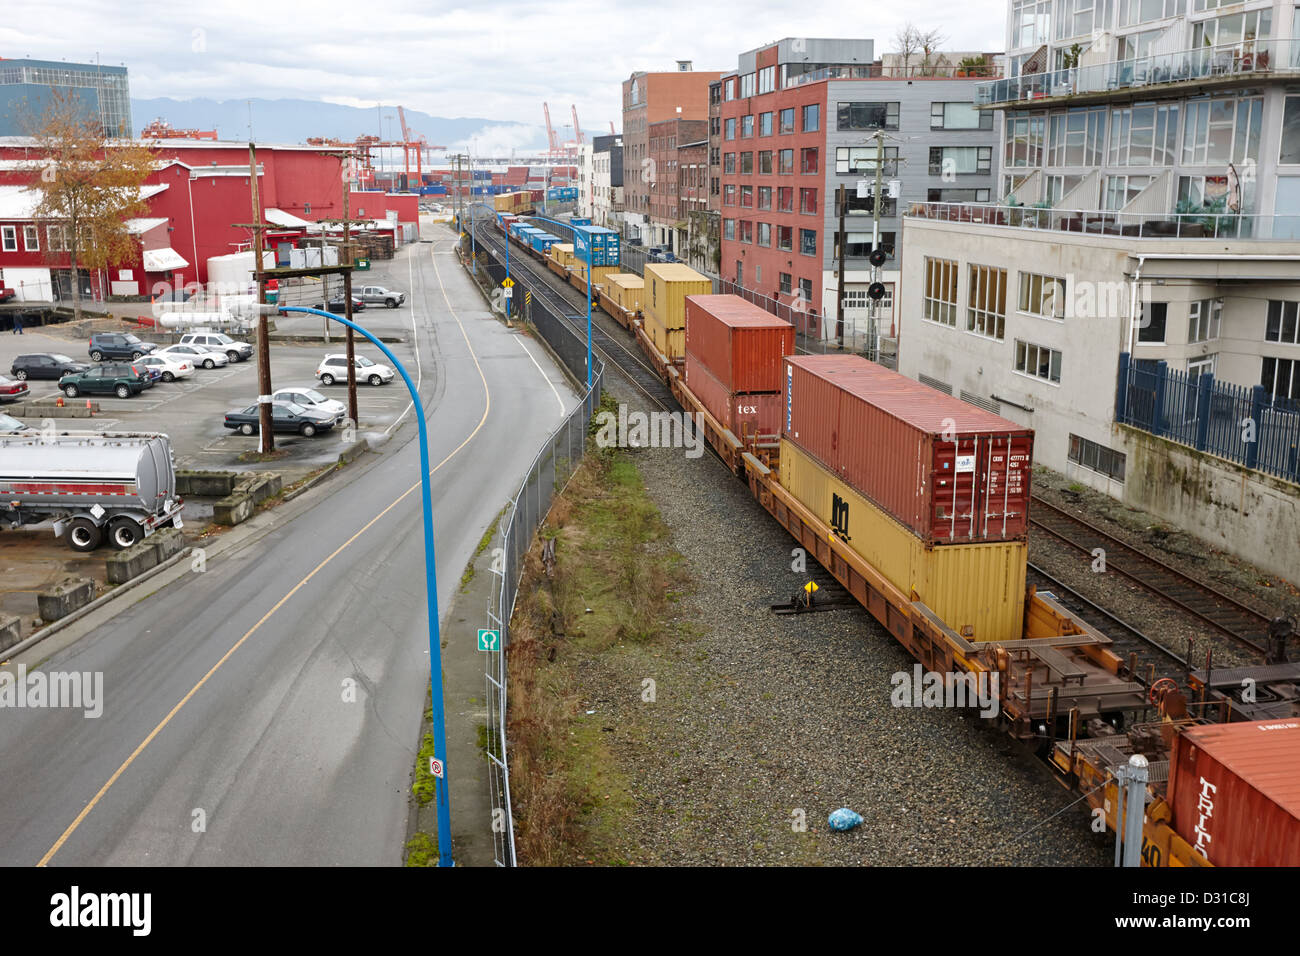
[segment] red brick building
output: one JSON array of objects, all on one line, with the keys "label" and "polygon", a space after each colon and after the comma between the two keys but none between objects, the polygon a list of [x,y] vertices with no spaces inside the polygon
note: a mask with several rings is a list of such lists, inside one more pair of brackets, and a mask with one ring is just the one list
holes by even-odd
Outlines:
[{"label": "red brick building", "polygon": [[708,120],[690,120],[672,119],[653,124],[649,127],[649,140],[652,177],[648,184],[650,222],[655,227],[654,236],[666,236],[667,242],[655,244],[674,245],[672,234],[684,216],[681,206],[679,165],[680,161],[680,146],[707,141]]}]

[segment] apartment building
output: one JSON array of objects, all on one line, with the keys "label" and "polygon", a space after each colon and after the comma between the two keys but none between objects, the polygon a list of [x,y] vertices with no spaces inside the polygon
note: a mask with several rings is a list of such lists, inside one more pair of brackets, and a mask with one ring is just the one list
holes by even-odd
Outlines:
[{"label": "apartment building", "polygon": [[24,136],[35,132],[29,126],[41,116],[51,103],[51,91],[55,89],[74,97],[87,116],[97,117],[104,135],[128,138],[133,135],[128,69],[124,66],[27,59],[0,59],[0,136]]},{"label": "apartment building", "polygon": [[898,279],[900,212],[911,200],[990,201],[996,182],[997,117],[974,109],[977,78],[954,68],[886,67],[876,60],[873,40],[790,38],[740,55],[737,70],[722,77],[720,110],[721,274],[726,279],[786,303],[799,302],[814,319],[803,332],[828,338],[837,333],[840,251],[839,196],[845,197],[843,318],[849,334],[866,327],[870,311],[867,289],[873,277],[867,258],[872,249],[874,184],[877,160],[895,198],[882,198],[878,243],[889,257],[881,277],[888,291],[878,310],[885,334],[895,324],[894,292]]},{"label": "apartment building", "polygon": [[577,162],[577,177],[578,197],[577,208],[581,216],[591,218],[593,214],[594,204],[594,146],[591,142],[578,145]]},{"label": "apartment building", "polygon": [[650,226],[647,244],[667,248],[675,253],[682,249],[686,232],[685,215],[681,201],[680,150],[688,144],[707,143],[708,120],[684,120],[674,118],[651,125],[649,134],[651,165],[647,170],[649,174],[648,190],[650,201],[649,212]]},{"label": "apartment building", "polygon": [[673,72],[636,72],[622,84],[624,153],[623,160],[624,211],[622,215],[625,237],[652,244],[650,213],[652,171],[650,149],[650,125],[668,120],[706,121],[708,117],[708,89],[710,83],[720,78],[720,72],[694,71],[691,61],[678,61],[678,70]]},{"label": "apartment building", "polygon": [[621,135],[613,135],[593,137],[593,204],[591,216],[594,223],[608,227],[616,225],[623,208],[623,148]]}]

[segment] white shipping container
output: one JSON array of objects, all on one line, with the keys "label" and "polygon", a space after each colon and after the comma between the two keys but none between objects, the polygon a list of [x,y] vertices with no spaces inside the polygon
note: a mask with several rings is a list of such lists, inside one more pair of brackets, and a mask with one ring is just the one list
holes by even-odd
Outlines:
[{"label": "white shipping container", "polygon": [[[215,257],[210,257],[207,261],[209,290],[220,293],[245,293],[257,287],[253,275],[255,259],[252,250]],[[275,267],[275,251],[264,250],[264,268],[270,269]]]}]

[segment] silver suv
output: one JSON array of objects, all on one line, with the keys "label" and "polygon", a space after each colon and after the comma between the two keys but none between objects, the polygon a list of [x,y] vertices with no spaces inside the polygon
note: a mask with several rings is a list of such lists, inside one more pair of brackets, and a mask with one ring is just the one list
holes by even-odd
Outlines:
[{"label": "silver suv", "polygon": [[389,290],[381,286],[369,285],[353,290],[354,297],[358,298],[368,305],[383,305],[389,308],[395,308],[404,303],[406,293]]},{"label": "silver suv", "polygon": [[187,333],[181,336],[178,344],[189,345],[199,347],[209,351],[224,352],[231,363],[246,361],[253,355],[254,349],[252,345],[246,342],[234,340],[223,333],[203,332],[199,333]]}]

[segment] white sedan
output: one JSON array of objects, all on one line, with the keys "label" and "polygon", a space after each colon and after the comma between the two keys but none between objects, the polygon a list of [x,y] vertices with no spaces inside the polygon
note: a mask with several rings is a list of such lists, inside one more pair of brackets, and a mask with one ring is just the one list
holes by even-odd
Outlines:
[{"label": "white sedan", "polygon": [[210,369],[227,366],[229,359],[225,352],[212,351],[199,346],[178,344],[159,349],[150,354],[167,356],[179,360],[188,360],[196,367]]},{"label": "white sedan", "polygon": [[194,364],[190,359],[177,355],[163,353],[159,352],[143,356],[132,363],[138,366],[146,366],[161,373],[161,379],[164,383],[191,376],[194,371]]},{"label": "white sedan", "polygon": [[328,398],[319,392],[309,387],[294,386],[282,388],[272,394],[272,402],[289,402],[333,416],[336,425],[341,424],[346,416],[346,406],[340,401]]}]

